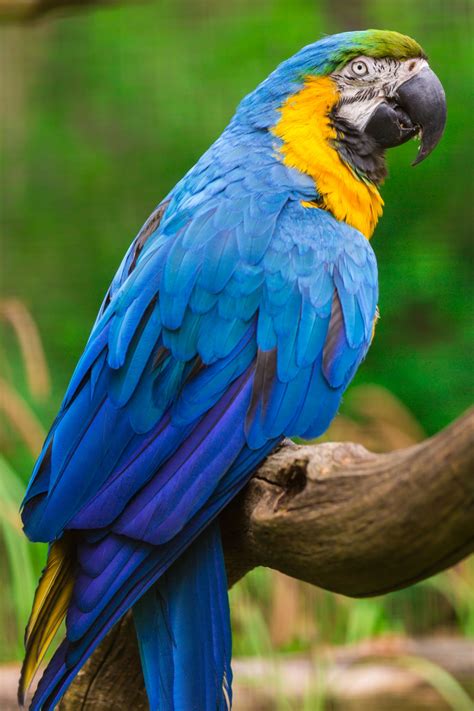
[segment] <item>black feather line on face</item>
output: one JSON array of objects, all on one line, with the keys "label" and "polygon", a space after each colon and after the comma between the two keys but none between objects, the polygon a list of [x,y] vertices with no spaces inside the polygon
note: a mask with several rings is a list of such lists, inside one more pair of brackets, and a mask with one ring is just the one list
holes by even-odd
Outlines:
[{"label": "black feather line on face", "polygon": [[336,131],[337,137],[334,143],[336,149],[344,161],[354,168],[356,172],[362,175],[375,184],[379,184],[383,182],[387,175],[387,171],[384,152],[372,137],[360,131],[354,126],[344,119],[338,116],[333,112],[330,116],[331,122]]},{"label": "black feather line on face", "polygon": [[362,88],[354,94],[349,96],[345,96],[343,95],[338,103],[338,107],[351,104],[356,103],[360,101],[365,101],[373,99],[380,95],[380,87],[369,87]]}]

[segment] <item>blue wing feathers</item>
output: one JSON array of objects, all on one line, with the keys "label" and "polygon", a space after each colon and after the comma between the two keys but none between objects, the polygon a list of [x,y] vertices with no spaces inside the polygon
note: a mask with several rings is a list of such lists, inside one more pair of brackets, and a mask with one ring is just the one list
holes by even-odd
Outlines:
[{"label": "blue wing feathers", "polygon": [[209,240],[204,248],[203,257],[203,264],[199,283],[211,293],[218,294],[222,291],[230,279],[237,265],[239,256],[235,231],[231,229],[220,230],[211,240]]},{"label": "blue wing feathers", "polygon": [[329,323],[329,316],[325,318],[319,315],[309,299],[307,294],[303,294],[302,301],[301,315],[297,333],[296,348],[296,363],[299,368],[304,368],[312,365],[321,351],[326,339],[326,336]]},{"label": "blue wing feathers", "polygon": [[158,345],[161,328],[161,320],[159,311],[156,304],[152,303],[138,324],[128,349],[127,356],[121,368],[113,368],[109,374],[108,393],[111,399],[118,408],[124,406],[130,401],[143,377],[145,369]]},{"label": "blue wing feathers", "polygon": [[[235,426],[244,421],[249,398],[249,388],[243,375],[244,380],[238,381],[228,391],[215,410],[210,411],[172,459],[162,467],[158,476],[153,479],[124,511],[113,525],[113,529],[119,533],[158,545],[175,536],[186,523],[211,497],[213,491],[242,448],[244,443],[243,426]],[[200,475],[193,477],[193,472]]]},{"label": "blue wing feathers", "polygon": [[[54,540],[67,528],[80,532],[75,588],[67,619],[67,635],[40,682],[32,709],[51,709],[79,668],[116,620],[133,605],[151,708],[185,708],[190,698],[201,699],[199,708],[225,708],[231,685],[229,616],[221,544],[212,521],[244,484],[253,470],[284,436],[314,437],[324,431],[337,411],[343,391],[369,347],[377,299],[377,271],[371,247],[361,235],[320,209],[304,208],[299,201],[312,194],[307,178],[264,157],[267,153],[243,151],[230,140],[225,160],[215,147],[157,208],[161,219],[151,218],[130,248],[114,280],[37,465],[24,502],[23,515],[26,530],[33,539]],[[192,675],[187,661],[195,654],[198,636],[205,647]],[[250,159],[262,164],[253,172],[234,163]],[[200,601],[200,615],[195,615],[195,599]],[[195,634],[184,633],[186,624]]]}]

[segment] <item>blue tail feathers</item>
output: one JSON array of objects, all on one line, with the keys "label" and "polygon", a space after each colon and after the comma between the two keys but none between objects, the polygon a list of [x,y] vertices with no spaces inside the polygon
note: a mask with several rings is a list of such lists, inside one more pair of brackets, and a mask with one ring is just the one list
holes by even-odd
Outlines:
[{"label": "blue tail feathers", "polygon": [[231,705],[231,636],[227,584],[219,526],[214,521],[157,582],[145,594],[133,607],[133,611],[146,687],[151,711],[227,711]]}]

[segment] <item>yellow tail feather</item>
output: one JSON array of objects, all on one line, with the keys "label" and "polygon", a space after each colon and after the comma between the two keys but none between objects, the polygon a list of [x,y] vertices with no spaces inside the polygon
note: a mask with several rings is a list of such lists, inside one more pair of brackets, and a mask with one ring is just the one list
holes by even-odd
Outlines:
[{"label": "yellow tail feather", "polygon": [[35,595],[32,610],[25,634],[25,657],[22,668],[19,685],[18,696],[19,705],[23,706],[26,692],[47,650],[65,617],[72,593],[74,581],[73,570],[74,560],[73,549],[70,541],[66,536],[51,544],[46,565],[39,582]]}]

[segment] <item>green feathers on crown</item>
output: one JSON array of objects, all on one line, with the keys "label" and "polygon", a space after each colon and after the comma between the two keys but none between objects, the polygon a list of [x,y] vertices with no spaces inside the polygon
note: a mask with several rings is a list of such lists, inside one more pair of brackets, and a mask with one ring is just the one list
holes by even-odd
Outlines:
[{"label": "green feathers on crown", "polygon": [[399,60],[404,60],[421,57],[427,58],[421,46],[415,40],[410,37],[394,31],[388,31],[371,29],[365,31],[350,33],[352,41],[345,46],[341,45],[330,60],[334,68],[337,69],[345,64],[351,59],[362,54],[375,58],[392,57]]}]

